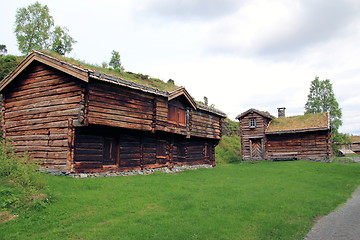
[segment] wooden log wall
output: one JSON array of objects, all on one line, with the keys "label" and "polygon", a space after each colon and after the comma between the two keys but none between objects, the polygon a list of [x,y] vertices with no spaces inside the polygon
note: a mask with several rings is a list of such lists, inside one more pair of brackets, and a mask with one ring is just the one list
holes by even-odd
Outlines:
[{"label": "wooden log wall", "polygon": [[356,154],[360,155],[360,143],[358,142],[354,143],[352,143],[350,147],[350,149],[356,153]]},{"label": "wooden log wall", "polygon": [[221,119],[220,117],[210,113],[204,111],[198,110],[196,111],[191,111],[190,128],[190,133],[192,136],[208,138],[220,139],[221,137]]},{"label": "wooden log wall", "polygon": [[[253,137],[263,138],[264,144],[266,144],[265,131],[270,120],[254,112],[255,113],[250,113],[240,120],[239,125],[240,123],[240,129],[242,152],[242,159],[245,160],[251,160],[251,145],[250,138]],[[250,118],[255,118],[256,120],[256,127],[254,128],[250,128],[249,125]]]},{"label": "wooden log wall", "polygon": [[121,87],[108,83],[92,80],[89,84],[89,90],[87,118],[89,124],[95,124],[139,130],[152,131],[162,131],[169,132],[186,136],[193,136],[206,138],[221,139],[221,117],[214,114],[199,110],[191,111],[189,108],[186,112],[186,118],[187,120],[185,125],[174,125],[169,119],[168,113],[169,109],[169,101],[165,97],[153,95]]},{"label": "wooden log wall", "polygon": [[321,161],[328,161],[331,156],[331,143],[330,138],[329,131],[318,131],[314,132],[310,132],[283,134],[280,135],[276,134],[271,134],[267,135],[267,155],[269,159],[274,158],[279,159],[289,157],[285,154],[289,152],[289,155],[296,155],[296,159],[306,160]]},{"label": "wooden log wall", "polygon": [[150,131],[152,130],[154,97],[150,95],[145,94],[104,82],[97,81],[89,82],[89,87],[88,120],[89,124],[94,124],[118,127]]},{"label": "wooden log wall", "polygon": [[16,79],[5,88],[3,99],[3,131],[7,141],[11,141],[14,146],[17,153],[23,153],[27,152],[34,160],[42,163],[46,167],[57,169],[60,171],[66,171],[66,166],[68,154],[68,129],[69,125],[68,120],[77,117],[80,98],[81,86],[78,80],[52,68],[36,62],[32,62]]},{"label": "wooden log wall", "polygon": [[[205,141],[202,139],[187,139],[184,137],[178,137],[168,134],[159,134],[147,133],[122,129],[94,126],[75,128],[75,148],[74,152],[75,172],[93,172],[116,171],[122,171],[160,167],[166,166],[171,167],[174,165],[214,164],[215,164],[214,151],[216,141]],[[116,155],[113,159],[113,164],[109,165],[105,163],[106,147],[106,139],[114,139],[116,150],[112,150]]]}]

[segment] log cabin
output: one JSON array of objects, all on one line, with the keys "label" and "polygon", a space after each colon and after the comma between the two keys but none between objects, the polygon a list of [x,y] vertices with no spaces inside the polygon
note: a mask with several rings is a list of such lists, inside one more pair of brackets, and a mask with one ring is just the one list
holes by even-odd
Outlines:
[{"label": "log cabin", "polygon": [[342,155],[344,156],[348,154],[355,154],[360,155],[360,136],[355,136],[353,135],[349,136],[352,144],[344,145],[339,145],[339,149]]},{"label": "log cabin", "polygon": [[278,108],[278,119],[268,113],[254,109],[250,109],[238,115],[235,119],[239,120],[242,151],[242,159],[245,161],[268,160],[272,161],[281,160],[299,160],[326,161],[330,161],[332,155],[331,144],[331,134],[329,113],[307,114],[299,116],[285,117],[285,108]]},{"label": "log cabin", "polygon": [[2,132],[4,141],[9,142],[14,146],[16,153],[27,154],[49,172],[62,173],[107,172],[117,172],[162,167],[171,167],[178,165],[216,164],[214,150],[222,135],[221,122],[227,116],[220,111],[195,102],[183,86],[167,91],[156,88],[87,68],[69,61],[62,57],[43,52],[33,51],[4,79],[0,83],[0,91],[2,95]]}]

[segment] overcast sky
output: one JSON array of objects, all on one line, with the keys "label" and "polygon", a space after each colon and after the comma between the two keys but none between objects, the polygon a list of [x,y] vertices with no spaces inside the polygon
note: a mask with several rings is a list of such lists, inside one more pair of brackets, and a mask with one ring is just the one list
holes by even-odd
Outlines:
[{"label": "overcast sky", "polygon": [[[345,133],[360,135],[360,0],[173,0],[40,0],[39,2],[48,6],[56,24],[68,28],[71,36],[77,40],[73,50],[68,56],[94,64],[99,64],[110,59],[112,50],[120,51],[123,66],[128,71],[145,74],[165,80],[174,79],[177,85],[184,86],[196,100],[203,100],[203,96],[207,96],[210,103],[227,114],[230,119],[235,120],[235,116],[251,108],[267,111],[276,116],[278,107],[286,107],[286,116],[303,114],[311,81],[318,75],[321,80],[328,79],[332,82],[334,91],[343,113],[343,125],[339,130]],[[27,0],[12,0],[2,3],[0,11],[0,44],[7,45],[8,53],[18,55],[16,39],[13,33],[16,9],[20,7],[25,7],[35,2]]]}]

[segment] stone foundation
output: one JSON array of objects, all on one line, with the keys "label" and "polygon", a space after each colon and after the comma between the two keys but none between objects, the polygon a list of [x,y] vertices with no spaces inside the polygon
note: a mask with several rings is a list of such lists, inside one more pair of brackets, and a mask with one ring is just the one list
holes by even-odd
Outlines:
[{"label": "stone foundation", "polygon": [[65,175],[76,178],[100,177],[122,176],[143,175],[147,175],[151,174],[155,172],[176,173],[186,170],[195,170],[201,168],[212,168],[214,167],[210,164],[202,164],[198,165],[176,165],[172,168],[164,167],[150,169],[136,170],[124,172],[99,173],[79,173],[63,174]]}]

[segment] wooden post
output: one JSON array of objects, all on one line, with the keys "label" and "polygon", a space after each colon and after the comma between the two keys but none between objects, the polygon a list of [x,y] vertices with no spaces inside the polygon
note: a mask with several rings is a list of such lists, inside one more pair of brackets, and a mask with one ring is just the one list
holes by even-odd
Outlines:
[{"label": "wooden post", "polygon": [[70,173],[74,172],[75,171],[74,166],[74,134],[75,130],[73,124],[73,120],[74,119],[70,118],[68,120],[68,145],[67,164],[67,172]]},{"label": "wooden post", "polygon": [[186,108],[186,135],[187,133],[186,138],[190,138],[191,135],[190,130],[190,125],[189,127],[190,123],[190,109],[188,108]]},{"label": "wooden post", "polygon": [[89,125],[88,115],[89,103],[89,84],[86,84],[85,88],[84,97],[84,125],[87,126]]},{"label": "wooden post", "polygon": [[83,85],[81,89],[81,93],[80,98],[78,116],[78,122],[82,125],[88,125],[88,120],[87,116],[88,114],[89,96],[89,92],[88,87],[87,85]]},{"label": "wooden post", "polygon": [[144,169],[143,156],[143,139],[141,135],[140,137],[140,144],[139,148],[140,156],[140,166],[142,170]]},{"label": "wooden post", "polygon": [[175,139],[171,138],[169,146],[169,161],[168,166],[169,168],[173,168],[173,152],[174,140]]},{"label": "wooden post", "polygon": [[2,142],[5,143],[6,141],[6,135],[5,118],[5,97],[3,93],[2,95],[1,112],[1,122],[2,138]]},{"label": "wooden post", "polygon": [[152,116],[151,131],[153,133],[155,133],[156,129],[157,121],[157,100],[154,96],[153,101],[153,105]]},{"label": "wooden post", "polygon": [[211,163],[214,168],[216,166],[215,155],[215,149],[217,145],[218,144],[214,143],[212,144],[211,155]]},{"label": "wooden post", "polygon": [[253,157],[252,148],[252,140],[249,140],[250,146],[250,159],[251,161]]}]

